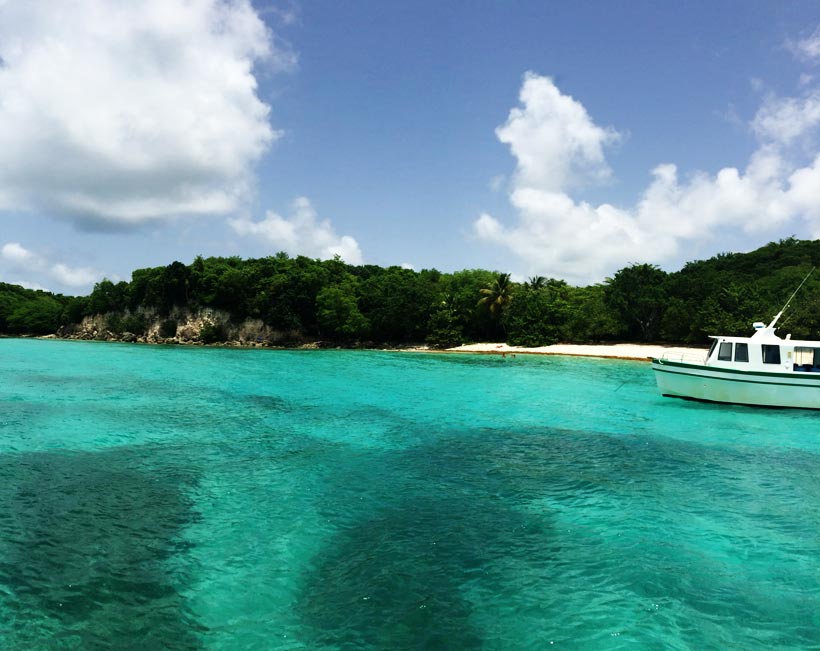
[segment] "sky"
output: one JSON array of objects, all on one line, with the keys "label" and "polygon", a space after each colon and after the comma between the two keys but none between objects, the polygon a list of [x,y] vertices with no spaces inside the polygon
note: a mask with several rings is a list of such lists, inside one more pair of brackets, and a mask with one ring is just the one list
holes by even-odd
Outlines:
[{"label": "sky", "polygon": [[820,239],[820,4],[812,1],[530,1],[88,0],[0,0],[0,281],[72,295],[86,295],[100,279],[129,280],[133,270],[206,256],[261,257],[279,252],[325,259],[338,255],[348,262],[446,271],[480,268],[510,273],[519,281],[538,274],[578,284],[599,283],[630,263],[651,263],[669,271],[720,252],[747,251],[785,237]]}]

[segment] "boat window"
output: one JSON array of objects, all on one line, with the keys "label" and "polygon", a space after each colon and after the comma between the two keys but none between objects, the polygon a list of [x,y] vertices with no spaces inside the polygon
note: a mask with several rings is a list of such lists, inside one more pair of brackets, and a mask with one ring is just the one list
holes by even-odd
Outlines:
[{"label": "boat window", "polygon": [[717,339],[713,339],[708,353],[707,355],[707,359],[711,358],[714,351],[716,347],[718,342]]},{"label": "boat window", "polygon": [[781,364],[780,353],[780,347],[777,345],[769,345],[763,344],[762,346],[763,362],[766,364]]},{"label": "boat window", "polygon": [[748,351],[748,344],[744,343],[735,343],[735,351],[734,362],[749,362]]},{"label": "boat window", "polygon": [[813,366],[816,359],[820,362],[820,358],[815,355],[815,349],[806,347],[795,347],[794,352],[794,363],[799,366]]},{"label": "boat window", "polygon": [[718,354],[718,360],[725,361],[732,361],[732,342],[721,342]]}]

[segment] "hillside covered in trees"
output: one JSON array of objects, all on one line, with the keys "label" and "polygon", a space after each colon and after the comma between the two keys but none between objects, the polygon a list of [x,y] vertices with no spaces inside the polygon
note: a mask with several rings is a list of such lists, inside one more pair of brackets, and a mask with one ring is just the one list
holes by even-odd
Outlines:
[{"label": "hillside covered in trees", "polygon": [[[560,280],[537,277],[516,284],[508,275],[478,269],[444,273],[434,270],[415,271],[398,267],[351,266],[338,259],[323,261],[280,254],[260,259],[198,257],[189,266],[177,261],[167,266],[133,271],[131,282],[100,281],[88,296],[71,297],[0,283],[0,334],[81,336],[86,338],[216,343],[232,340],[268,345],[297,345],[318,340],[335,345],[371,345],[425,343],[442,347],[477,341],[506,341],[512,345],[538,346],[559,342],[636,341],[705,344],[709,334],[747,334],[755,320],[768,321],[778,311],[813,266],[820,266],[820,241],[802,241],[790,238],[745,254],[729,253],[685,265],[680,271],[668,273],[652,265],[638,264],[623,268],[601,284],[575,288]],[[780,330],[801,338],[820,338],[820,271],[812,275],[781,320]]]}]

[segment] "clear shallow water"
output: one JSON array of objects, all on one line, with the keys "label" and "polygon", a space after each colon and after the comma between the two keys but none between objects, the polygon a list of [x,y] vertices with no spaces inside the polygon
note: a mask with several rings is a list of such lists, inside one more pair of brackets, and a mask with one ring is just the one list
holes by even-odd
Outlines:
[{"label": "clear shallow water", "polygon": [[0,648],[33,651],[61,649],[313,649],[615,650],[622,649],[820,649],[820,413],[713,406],[660,398],[648,364],[553,357],[446,356],[350,351],[275,351],[171,348],[71,342],[0,340]]}]

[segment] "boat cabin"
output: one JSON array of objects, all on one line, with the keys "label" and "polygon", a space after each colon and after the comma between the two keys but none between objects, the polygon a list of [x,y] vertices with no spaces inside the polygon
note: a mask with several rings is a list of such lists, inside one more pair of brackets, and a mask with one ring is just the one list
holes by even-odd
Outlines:
[{"label": "boat cabin", "polygon": [[820,373],[820,342],[792,340],[788,334],[784,340],[774,334],[775,328],[766,326],[760,322],[754,324],[755,333],[750,337],[714,336],[705,364],[713,367],[733,369],[741,371],[799,372]]}]

